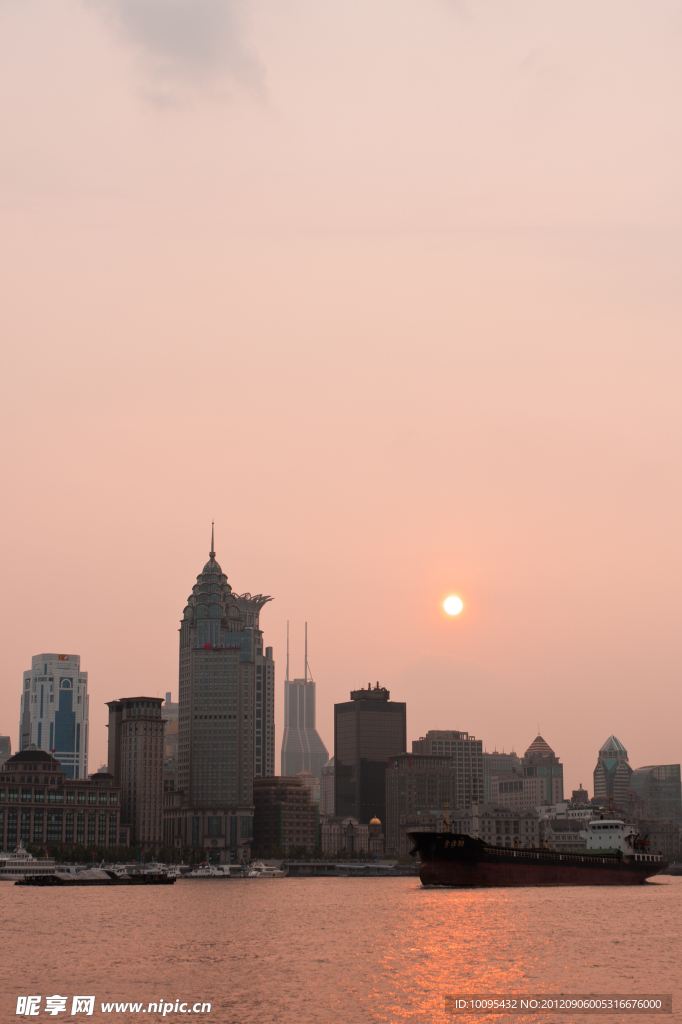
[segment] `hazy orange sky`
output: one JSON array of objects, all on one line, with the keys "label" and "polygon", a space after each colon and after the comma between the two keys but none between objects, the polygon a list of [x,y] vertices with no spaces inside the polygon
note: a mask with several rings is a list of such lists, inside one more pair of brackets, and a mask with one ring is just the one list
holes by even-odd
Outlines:
[{"label": "hazy orange sky", "polygon": [[[90,678],[91,771],[106,757],[105,701],[135,693],[177,693],[177,630],[185,601],[206,558],[214,518],[218,559],[236,590],[274,595],[261,620],[277,662],[277,765],[279,771],[286,622],[292,621],[292,672],[301,675],[303,621],[309,620],[310,663],[318,685],[318,727],[332,753],[333,705],[359,684],[379,680],[408,705],[408,742],[434,727],[468,730],[488,748],[526,750],[538,728],[565,763],[566,787],[589,786],[599,745],[614,731],[636,765],[680,762],[681,438],[682,8],[671,0],[513,0],[59,0],[0,0],[0,219],[3,466],[2,620],[4,629],[0,730],[17,742],[21,672],[42,651],[79,653]],[[448,620],[440,603],[451,592],[466,601],[462,616]]]}]

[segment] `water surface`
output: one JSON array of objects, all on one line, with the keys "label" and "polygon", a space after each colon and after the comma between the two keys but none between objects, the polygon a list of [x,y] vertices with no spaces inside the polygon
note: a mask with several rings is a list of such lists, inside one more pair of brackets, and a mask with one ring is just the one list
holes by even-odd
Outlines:
[{"label": "water surface", "polygon": [[[665,877],[635,888],[572,887],[481,890],[425,889],[412,878],[185,880],[166,888],[27,889],[0,882],[0,924],[3,940],[0,1020],[14,1020],[17,994],[95,994],[98,1001],[210,1000],[212,1014],[193,1019],[239,1024],[344,1024],[483,1021],[490,1017],[456,1017],[446,1012],[444,996],[461,992],[609,994],[673,992],[674,1017],[627,1017],[631,1020],[682,1020],[682,878]],[[150,1024],[161,1016],[103,1015],[98,1007],[93,1017],[41,1014],[37,1020],[140,1020]],[[571,1017],[544,1015],[519,1019],[569,1022]],[[623,1016],[582,1017],[574,1019],[616,1021]],[[192,1020],[175,1013],[164,1020]]]}]

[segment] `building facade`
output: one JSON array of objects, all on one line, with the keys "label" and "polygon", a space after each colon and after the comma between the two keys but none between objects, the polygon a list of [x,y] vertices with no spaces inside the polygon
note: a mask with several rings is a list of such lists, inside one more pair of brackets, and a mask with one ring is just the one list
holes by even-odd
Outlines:
[{"label": "building facade", "polygon": [[281,770],[283,776],[293,776],[304,770],[308,771],[317,778],[321,778],[322,769],[329,759],[328,751],[316,729],[316,683],[311,679],[296,679],[284,682],[284,724],[281,754]]},{"label": "building facade", "polygon": [[67,778],[86,779],[88,774],[88,730],[89,714],[87,673],[80,670],[80,656],[71,654],[44,653],[32,657],[32,668],[23,673],[23,687],[20,706],[20,751],[31,744],[55,756],[60,763]]},{"label": "building facade", "polygon": [[[447,827],[444,819],[439,815],[433,815],[431,821],[424,815],[406,819],[406,832],[415,831],[432,831],[436,832],[449,831],[482,839],[492,845],[508,847],[530,848],[540,846],[540,833],[539,814],[532,808],[520,810],[493,804],[473,804],[469,811],[457,809],[449,813]],[[400,854],[409,853],[412,845],[408,835],[401,839]]]},{"label": "building facade", "polygon": [[492,845],[527,848],[538,846],[540,842],[540,832],[539,817],[536,811],[530,808],[517,810],[496,804],[482,804],[473,806],[469,815],[460,817],[454,824],[453,831],[460,831],[484,840]]},{"label": "building facade", "polygon": [[594,770],[594,797],[605,804],[612,804],[614,813],[620,811],[625,811],[628,803],[628,790],[631,784],[630,779],[633,771],[629,763],[627,751],[615,735],[611,735],[602,746],[599,751],[597,764]]},{"label": "building facade", "polygon": [[457,806],[457,792],[458,769],[453,766],[452,755],[404,753],[388,758],[386,772],[386,852],[392,856],[402,856],[408,853],[413,843],[405,837],[408,829],[420,829],[422,823],[427,830],[436,830]]},{"label": "building facade", "polygon": [[476,801],[484,802],[484,756],[482,750],[482,741],[467,733],[450,730],[429,730],[424,738],[412,742],[412,754],[449,756],[451,760],[451,769],[455,777],[454,781],[453,806],[468,808]]},{"label": "building facade", "polygon": [[308,789],[309,789],[311,801],[319,808],[320,800],[320,783],[318,778],[314,776],[311,772],[304,770],[296,774],[295,777],[301,780]]},{"label": "building facade", "polygon": [[376,826],[359,823],[357,819],[352,817],[325,816],[320,818],[320,844],[324,855],[328,857],[335,857],[344,854],[366,856],[381,856],[381,851],[376,854],[370,852],[370,827],[376,835]]},{"label": "building facade", "polygon": [[152,848],[160,846],[164,840],[163,817],[164,723],[162,719],[162,698],[133,697],[108,702],[109,714],[108,743],[108,766],[116,785],[121,787],[122,816],[124,823],[130,826],[131,845]]},{"label": "building facade", "polygon": [[254,830],[253,841],[254,849],[262,856],[272,855],[274,851],[282,851],[288,857],[292,850],[303,848],[311,853],[319,846],[319,816],[317,806],[311,798],[311,791],[300,778],[273,777],[255,780],[254,785]]},{"label": "building facade", "polygon": [[87,779],[70,779],[56,758],[32,744],[8,759],[0,770],[0,849],[12,852],[17,845],[55,846],[112,847],[129,845],[129,831],[121,825],[121,808],[120,789],[110,773],[98,773]]},{"label": "building facade", "polygon": [[524,777],[539,780],[541,787],[544,791],[543,797],[538,803],[554,804],[563,801],[563,766],[553,750],[539,734],[526,751],[521,761]]},{"label": "building facade", "polygon": [[322,768],[320,780],[320,812],[328,815],[333,816],[335,812],[335,788],[334,765],[334,757],[332,756]]},{"label": "building facade", "polygon": [[[254,778],[273,777],[275,773],[275,725],[274,712],[275,690],[275,667],[272,647],[266,647],[264,656],[261,649],[256,652],[255,665],[254,755]],[[259,602],[262,598],[249,598],[260,608]]]},{"label": "building facade", "polygon": [[11,743],[11,738],[8,736],[0,736],[0,767],[5,763],[12,754]]},{"label": "building facade", "polygon": [[[206,838],[222,860],[240,860],[247,856],[253,836],[253,779],[274,771],[274,664],[270,647],[264,649],[259,619],[261,610],[271,598],[260,595],[235,594],[216,560],[212,535],[210,558],[199,575],[184,611],[180,631],[180,650],[177,782],[172,798],[168,795],[166,811],[170,822],[167,833],[174,847],[205,845]],[[220,827],[220,835],[210,835]]]},{"label": "building facade", "polygon": [[406,706],[404,702],[391,702],[389,691],[377,683],[376,687],[352,691],[350,701],[334,705],[335,812],[340,817],[353,816],[366,825],[374,817],[386,821],[386,768],[389,757],[406,751]]},{"label": "building facade", "polygon": [[558,804],[563,801],[563,765],[543,738],[539,735],[530,746],[523,757],[507,771],[486,777],[486,794],[490,797],[490,802],[516,809]]},{"label": "building facade", "polygon": [[682,793],[680,764],[641,767],[635,770],[630,777],[630,786],[635,792],[636,797],[645,804],[646,817],[650,819],[677,821],[682,822]]},{"label": "building facade", "polygon": [[511,774],[521,767],[521,760],[514,751],[507,753],[494,751],[489,753],[485,751],[482,756],[484,781],[484,795],[483,802],[488,803],[492,802],[492,776]]}]

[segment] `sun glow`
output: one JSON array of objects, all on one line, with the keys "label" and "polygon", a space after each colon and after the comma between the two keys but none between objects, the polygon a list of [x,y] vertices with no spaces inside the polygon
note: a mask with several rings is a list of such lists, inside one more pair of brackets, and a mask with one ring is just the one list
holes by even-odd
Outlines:
[{"label": "sun glow", "polygon": [[463,602],[457,595],[451,595],[445,599],[443,606],[447,614],[453,616],[457,615],[463,610]]}]

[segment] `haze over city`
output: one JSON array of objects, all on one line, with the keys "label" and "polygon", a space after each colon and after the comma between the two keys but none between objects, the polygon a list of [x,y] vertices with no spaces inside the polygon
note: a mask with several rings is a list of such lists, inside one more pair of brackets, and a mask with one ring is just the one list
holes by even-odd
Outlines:
[{"label": "haze over city", "polygon": [[[92,771],[106,759],[106,701],[140,692],[178,697],[178,624],[216,526],[216,555],[234,590],[272,595],[260,622],[277,664],[276,752],[281,741],[286,622],[290,621],[292,675],[302,675],[305,620],[321,738],[333,749],[332,707],[357,686],[378,680],[407,705],[407,743],[431,729],[466,729],[491,749],[524,751],[539,730],[564,763],[566,787],[590,786],[598,748],[614,732],[626,745],[633,765],[679,762],[680,592],[680,99],[682,19],[678,4],[518,2],[506,8],[485,0],[298,2],[186,0],[24,0],[0,3],[0,177],[3,369],[3,617],[5,641],[0,731],[17,736],[21,676],[39,651],[76,652],[89,676]],[[451,619],[441,605],[450,593],[463,598],[463,612]]]}]

